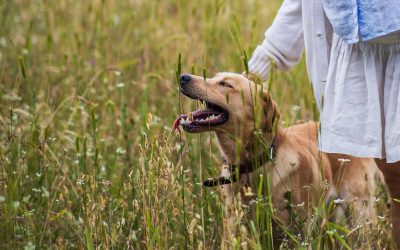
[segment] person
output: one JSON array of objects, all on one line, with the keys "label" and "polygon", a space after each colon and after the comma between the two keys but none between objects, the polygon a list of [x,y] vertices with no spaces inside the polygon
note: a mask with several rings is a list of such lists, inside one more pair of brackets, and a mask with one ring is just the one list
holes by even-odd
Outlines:
[{"label": "person", "polygon": [[271,66],[275,65],[277,69],[285,71],[297,64],[300,60],[304,49],[306,58],[307,70],[312,83],[316,102],[321,114],[321,127],[319,139],[319,147],[321,151],[329,153],[340,153],[360,157],[374,157],[383,174],[391,196],[391,211],[392,233],[395,244],[400,248],[400,1],[396,0],[375,1],[371,0],[284,0],[272,24],[265,33],[265,39],[254,51],[248,63],[250,73],[264,80],[268,79]]}]

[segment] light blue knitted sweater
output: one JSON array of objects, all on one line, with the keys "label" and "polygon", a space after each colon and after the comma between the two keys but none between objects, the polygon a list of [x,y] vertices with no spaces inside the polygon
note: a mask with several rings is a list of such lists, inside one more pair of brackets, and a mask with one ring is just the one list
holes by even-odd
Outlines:
[{"label": "light blue knitted sweater", "polygon": [[400,30],[400,0],[323,0],[324,10],[328,18],[332,25],[334,32],[349,43],[354,43],[362,41],[367,41],[396,31]]}]

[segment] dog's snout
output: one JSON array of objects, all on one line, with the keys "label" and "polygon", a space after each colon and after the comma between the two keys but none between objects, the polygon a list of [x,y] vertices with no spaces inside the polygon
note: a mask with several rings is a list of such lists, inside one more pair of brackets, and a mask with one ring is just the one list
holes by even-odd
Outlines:
[{"label": "dog's snout", "polygon": [[190,75],[184,74],[182,76],[181,74],[180,80],[180,84],[182,85],[188,83],[192,80],[192,77]]}]

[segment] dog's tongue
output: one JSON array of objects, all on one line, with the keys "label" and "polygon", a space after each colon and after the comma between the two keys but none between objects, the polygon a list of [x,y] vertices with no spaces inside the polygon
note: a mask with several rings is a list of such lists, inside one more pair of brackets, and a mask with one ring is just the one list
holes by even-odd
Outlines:
[{"label": "dog's tongue", "polygon": [[177,130],[178,128],[179,132],[181,132],[179,128],[180,124],[181,124],[181,120],[183,117],[187,117],[187,115],[183,114],[181,115],[179,115],[176,119],[173,124],[173,130]]},{"label": "dog's tongue", "polygon": [[180,124],[180,116],[178,117],[177,118],[174,122],[173,125],[172,129],[173,127],[173,130],[179,129],[178,128]]}]

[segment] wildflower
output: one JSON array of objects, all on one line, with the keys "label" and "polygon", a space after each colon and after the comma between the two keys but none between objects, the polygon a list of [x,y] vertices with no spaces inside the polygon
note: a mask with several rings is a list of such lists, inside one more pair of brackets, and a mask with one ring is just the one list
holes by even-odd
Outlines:
[{"label": "wildflower", "polygon": [[336,231],[336,229],[331,229],[333,230],[329,230],[325,231],[328,233],[326,234],[333,235]]},{"label": "wildflower", "polygon": [[14,201],[12,204],[12,205],[14,208],[18,208],[20,204],[19,201]]},{"label": "wildflower", "polygon": [[36,249],[36,247],[33,243],[29,241],[27,244],[27,245],[24,246],[24,250],[32,250]]},{"label": "wildflower", "polygon": [[126,154],[126,150],[122,149],[124,148],[119,147],[116,149],[116,153],[120,155],[122,155]]},{"label": "wildflower", "polygon": [[344,200],[339,198],[337,199],[336,199],[332,202],[334,202],[334,204],[338,205],[336,204],[341,204],[345,201]]},{"label": "wildflower", "polygon": [[377,216],[378,220],[384,221],[385,219],[385,217],[383,216]]},{"label": "wildflower", "polygon": [[42,197],[44,197],[48,198],[49,197],[49,193],[46,188],[42,186],[42,188],[41,188],[43,192],[42,195]]},{"label": "wildflower", "polygon": [[301,109],[300,106],[296,105],[295,104],[292,108],[293,110],[297,112],[298,111]]}]

